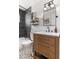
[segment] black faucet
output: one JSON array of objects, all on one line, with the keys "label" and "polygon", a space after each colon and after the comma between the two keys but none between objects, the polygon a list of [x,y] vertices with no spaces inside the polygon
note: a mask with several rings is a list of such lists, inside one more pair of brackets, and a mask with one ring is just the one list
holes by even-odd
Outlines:
[{"label": "black faucet", "polygon": [[48,25],[47,30],[47,32],[50,32],[50,27]]}]

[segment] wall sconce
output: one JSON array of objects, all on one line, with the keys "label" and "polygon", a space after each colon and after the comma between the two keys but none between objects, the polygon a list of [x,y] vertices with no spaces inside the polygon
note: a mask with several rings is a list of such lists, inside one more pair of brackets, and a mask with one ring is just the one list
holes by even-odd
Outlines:
[{"label": "wall sconce", "polygon": [[46,5],[44,6],[44,10],[47,10]]},{"label": "wall sconce", "polygon": [[46,4],[47,9],[51,9],[50,8],[49,4]]},{"label": "wall sconce", "polygon": [[53,8],[55,6],[53,2],[51,0],[50,5],[50,7]]},{"label": "wall sconce", "polygon": [[47,10],[55,7],[54,3],[52,2],[54,1],[49,1],[48,3],[44,4],[44,10]]}]

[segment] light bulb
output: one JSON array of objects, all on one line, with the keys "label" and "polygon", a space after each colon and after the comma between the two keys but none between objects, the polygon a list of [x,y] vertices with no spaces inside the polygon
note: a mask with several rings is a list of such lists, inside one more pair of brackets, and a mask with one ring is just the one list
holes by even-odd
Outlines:
[{"label": "light bulb", "polygon": [[46,6],[45,8],[44,6],[44,10],[47,10]]},{"label": "light bulb", "polygon": [[53,4],[49,7],[54,7],[54,4]]}]

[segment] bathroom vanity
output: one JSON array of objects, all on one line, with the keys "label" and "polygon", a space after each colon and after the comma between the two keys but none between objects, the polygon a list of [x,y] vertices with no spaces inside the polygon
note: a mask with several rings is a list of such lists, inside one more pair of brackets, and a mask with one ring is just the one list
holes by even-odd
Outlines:
[{"label": "bathroom vanity", "polygon": [[33,37],[34,35],[34,41],[33,45],[34,49],[34,59],[59,59],[59,33],[43,33],[38,32],[34,33]]}]

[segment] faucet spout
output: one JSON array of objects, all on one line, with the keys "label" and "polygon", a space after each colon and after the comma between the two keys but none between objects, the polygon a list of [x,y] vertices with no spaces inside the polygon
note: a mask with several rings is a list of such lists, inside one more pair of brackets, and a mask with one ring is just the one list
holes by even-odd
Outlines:
[{"label": "faucet spout", "polygon": [[48,25],[47,30],[47,32],[50,32],[50,27]]}]

